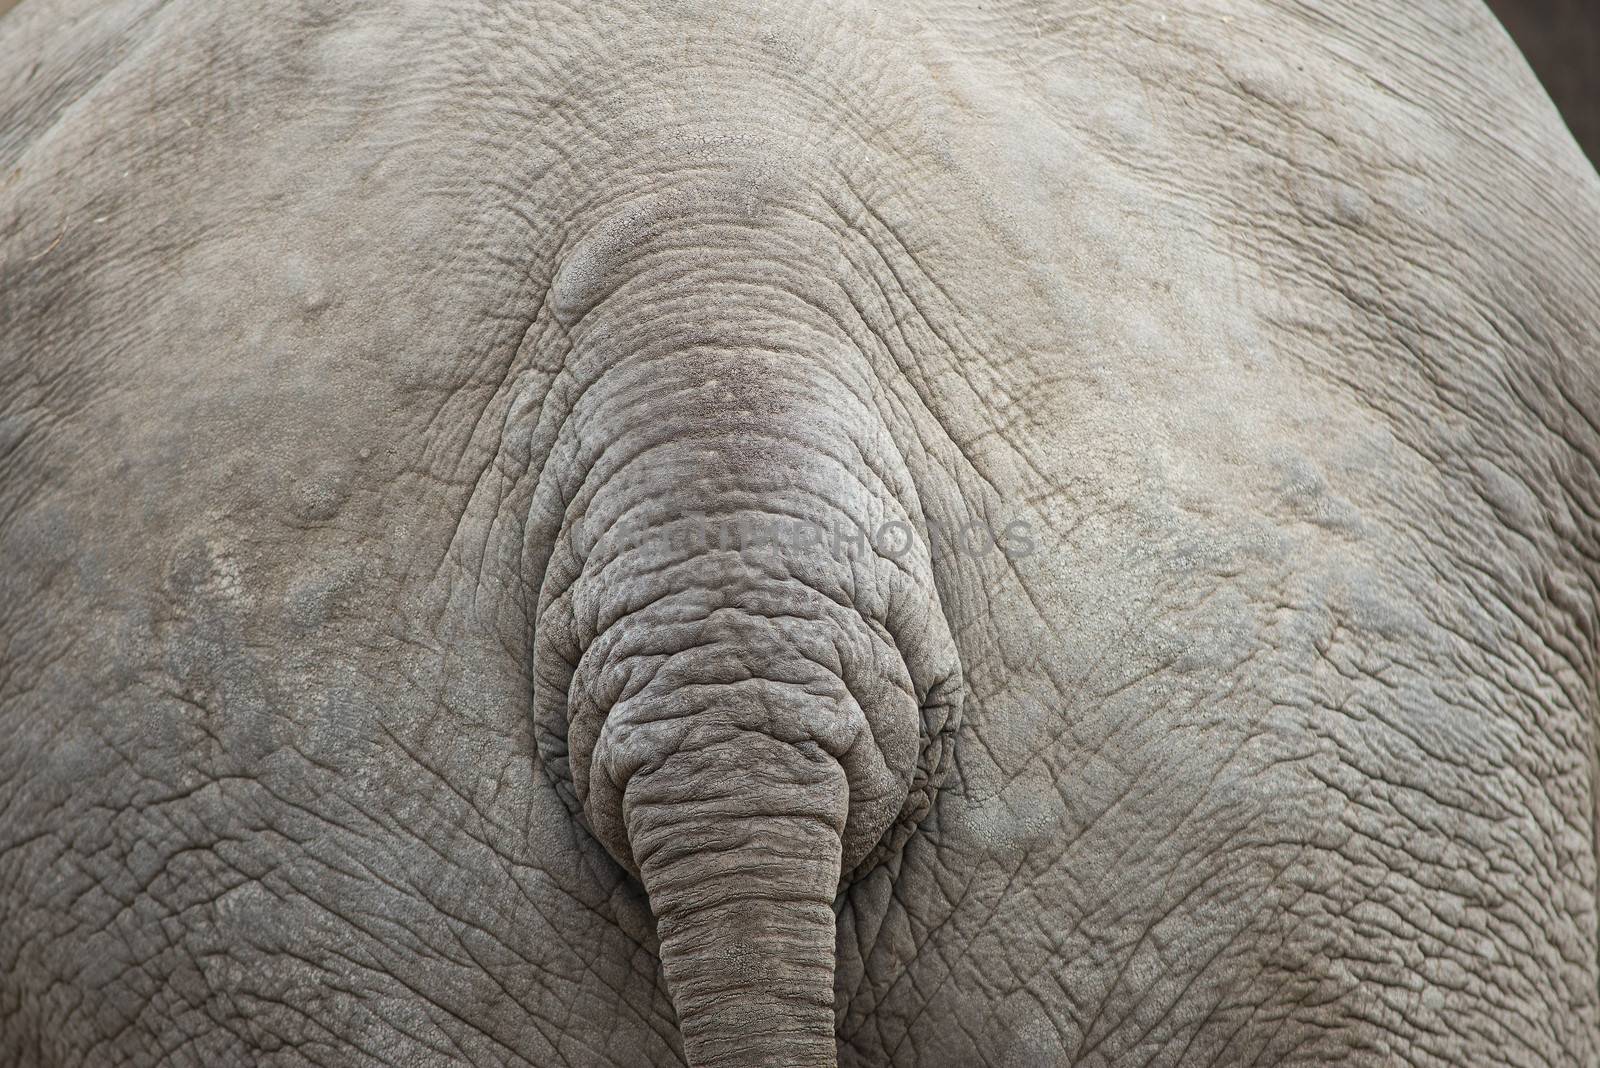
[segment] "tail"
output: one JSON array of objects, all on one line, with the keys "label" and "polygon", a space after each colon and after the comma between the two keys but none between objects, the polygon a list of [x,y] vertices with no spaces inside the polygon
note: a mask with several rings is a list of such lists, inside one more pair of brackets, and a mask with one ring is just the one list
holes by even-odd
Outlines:
[{"label": "tail", "polygon": [[678,1012],[686,1055],[695,1068],[763,1066],[835,1066],[833,995],[836,920],[832,908],[841,876],[841,840],[846,818],[849,790],[838,762],[814,746],[798,746],[759,735],[738,734],[710,746],[676,754],[630,781],[624,801],[626,833],[657,919],[662,965]]},{"label": "tail", "polygon": [[[747,279],[762,275],[728,251],[696,277],[696,298],[720,311],[709,339],[693,303],[645,309],[606,296],[622,285],[675,294],[679,258],[649,249],[741,249],[752,231],[744,222],[689,231],[681,213],[642,208],[574,253],[556,287],[555,307],[572,335],[574,401],[556,449],[582,478],[583,498],[552,497],[541,521],[562,526],[543,579],[535,631],[535,736],[542,761],[581,820],[648,892],[688,1061],[695,1068],[834,1066],[835,901],[843,880],[899,848],[928,807],[951,754],[961,692],[955,646],[935,592],[928,546],[908,538],[921,507],[912,478],[876,405],[867,362],[818,305],[778,286],[754,300]],[[754,545],[711,535],[706,516],[718,527],[789,532]],[[872,536],[888,524],[901,534],[890,547]]]}]

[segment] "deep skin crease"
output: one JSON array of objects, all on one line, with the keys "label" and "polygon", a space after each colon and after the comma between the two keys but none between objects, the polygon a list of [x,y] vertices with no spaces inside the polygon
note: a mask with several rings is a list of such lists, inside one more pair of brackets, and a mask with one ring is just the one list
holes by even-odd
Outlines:
[{"label": "deep skin crease", "polygon": [[[0,25],[0,1065],[876,1065],[1597,1064],[1596,605],[1600,497],[1600,183],[1504,32],[1479,3],[919,3],[219,3],[27,1]],[[910,556],[683,552],[645,536],[705,516],[799,517],[844,527],[1025,524],[1035,553],[920,542]]]}]

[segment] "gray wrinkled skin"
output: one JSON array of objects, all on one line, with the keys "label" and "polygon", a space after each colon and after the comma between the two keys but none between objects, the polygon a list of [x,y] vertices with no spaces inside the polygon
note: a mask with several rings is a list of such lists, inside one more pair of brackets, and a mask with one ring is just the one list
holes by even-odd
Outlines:
[{"label": "gray wrinkled skin", "polygon": [[[1479,2],[943,2],[222,3],[26,1],[0,28],[0,1065],[684,1065],[1590,1065],[1598,1063],[1596,587],[1600,542],[1600,183],[1507,36]],[[918,542],[908,554],[687,549],[663,536],[705,515],[859,526],[1022,522],[1036,552]]]}]

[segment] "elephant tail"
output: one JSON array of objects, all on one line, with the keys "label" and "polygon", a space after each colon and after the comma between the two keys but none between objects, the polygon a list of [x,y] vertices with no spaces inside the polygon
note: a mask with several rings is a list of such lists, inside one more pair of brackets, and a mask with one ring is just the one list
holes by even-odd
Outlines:
[{"label": "elephant tail", "polygon": [[835,916],[832,907],[841,875],[841,839],[847,814],[848,786],[841,765],[814,745],[794,745],[765,736],[740,733],[703,747],[681,751],[630,779],[624,800],[626,833],[657,920],[661,961],[678,1013],[687,1060],[697,1068],[763,1066],[819,1068],[835,1066],[834,1011]]},{"label": "elephant tail", "polygon": [[926,586],[877,560],[857,562],[855,574],[873,576],[882,604],[848,593],[849,569],[822,553],[659,552],[660,537],[630,550],[594,552],[568,592],[549,603],[536,644],[546,684],[536,690],[541,754],[595,836],[645,886],[655,918],[665,979],[678,1012],[686,1057],[691,1068],[817,1068],[835,1065],[835,900],[846,880],[898,852],[930,807],[953,750],[961,693],[952,640]]},{"label": "elephant tail", "polygon": [[[835,1065],[835,901],[845,881],[900,851],[928,810],[952,758],[962,695],[959,655],[935,583],[932,538],[917,538],[918,518],[944,498],[923,492],[880,409],[875,366],[808,293],[812,278],[751,289],[769,238],[752,247],[748,221],[720,217],[719,196],[675,203],[646,201],[577,244],[552,286],[552,304],[570,339],[571,406],[552,451],[574,478],[541,480],[530,520],[551,534],[533,633],[533,732],[540,760],[563,799],[613,857],[644,884],[656,919],[663,967],[692,1068]],[[709,257],[683,301],[683,256]]]},{"label": "elephant tail", "polygon": [[678,1013],[686,1058],[691,1068],[814,1068],[835,1065],[835,900],[846,880],[897,853],[926,813],[952,755],[961,692],[951,641],[930,606],[918,613],[891,606],[874,619],[826,577],[836,571],[801,554],[766,560],[732,555],[711,568],[704,554],[690,552],[673,565],[652,552],[629,574],[626,551],[551,603],[537,642],[545,685],[536,689],[540,754],[594,836],[646,888],[656,921],[665,980]]}]

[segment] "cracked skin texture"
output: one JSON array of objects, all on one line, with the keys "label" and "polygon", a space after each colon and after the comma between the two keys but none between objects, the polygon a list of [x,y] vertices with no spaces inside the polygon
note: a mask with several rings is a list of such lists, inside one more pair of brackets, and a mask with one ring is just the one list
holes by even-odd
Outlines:
[{"label": "cracked skin texture", "polygon": [[[841,1066],[1600,1063],[1596,888],[1596,520],[1600,515],[1600,184],[1502,29],[1478,3],[736,3],[304,3],[282,6],[26,3],[0,25],[0,1064],[669,1066],[686,1058],[648,896],[585,810],[554,725],[582,718],[549,689],[602,632],[697,648],[650,611],[767,607],[714,632],[757,694],[746,725],[810,731],[824,782],[855,811],[907,787],[916,738],[875,734],[885,770],[839,740],[851,714],[904,731],[958,661],[962,706],[951,757],[911,833],[846,877],[834,903],[832,1014]],[[780,514],[1029,524],[1033,555],[942,551],[798,577],[794,602],[761,601],[762,571],[691,559],[689,580],[605,548],[610,533],[652,500]],[[782,985],[756,934],[715,947],[739,983]],[[808,686],[836,703],[838,718],[789,721],[777,694]],[[662,671],[645,680],[596,674],[594,725],[628,685],[675,685]],[[722,442],[678,451],[695,427],[724,430]]]}]

